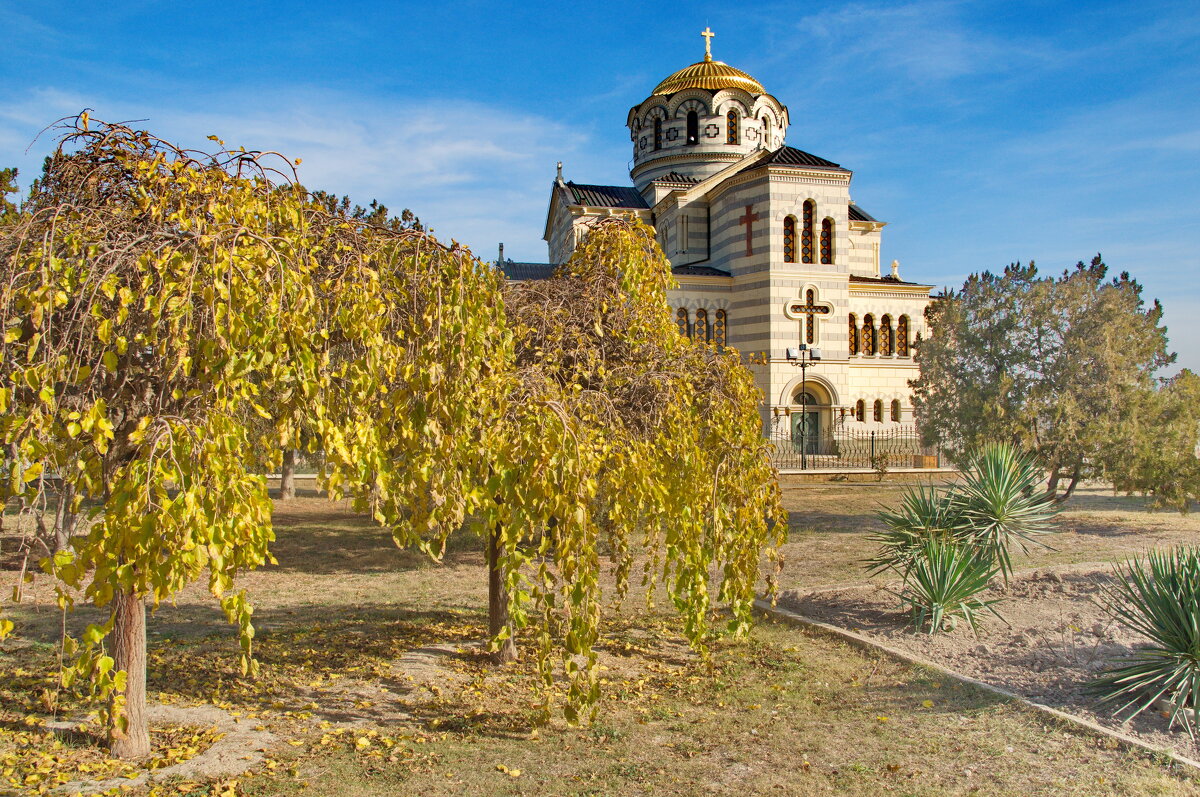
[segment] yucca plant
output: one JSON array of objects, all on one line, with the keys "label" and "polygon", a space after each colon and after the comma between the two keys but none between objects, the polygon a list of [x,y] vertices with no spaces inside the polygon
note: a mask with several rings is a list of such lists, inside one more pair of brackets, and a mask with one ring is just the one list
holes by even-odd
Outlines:
[{"label": "yucca plant", "polygon": [[1009,444],[996,444],[985,447],[972,462],[963,479],[951,492],[950,497],[957,518],[956,537],[970,544],[996,562],[1006,585],[1012,573],[1010,548],[1014,542],[1026,552],[1030,544],[1044,545],[1037,537],[1053,531],[1052,521],[1058,511],[1052,497],[1040,488],[1045,472],[1032,456],[1023,455]]},{"label": "yucca plant", "polygon": [[953,628],[959,618],[965,619],[973,629],[977,627],[977,615],[985,610],[1000,618],[992,606],[1000,599],[982,600],[979,596],[999,569],[995,563],[971,548],[945,539],[929,538],[922,543],[907,572],[904,585],[898,596],[910,609],[914,625],[919,629],[926,626],[929,634]]},{"label": "yucca plant", "polygon": [[1122,703],[1116,710],[1118,714],[1132,708],[1132,718],[1163,698],[1172,705],[1170,724],[1182,723],[1194,740],[1195,730],[1194,711],[1200,707],[1200,547],[1184,547],[1166,551],[1152,551],[1143,559],[1132,560],[1117,568],[1117,582],[1105,591],[1105,607],[1117,621],[1148,638],[1151,643],[1135,650],[1129,663],[1105,671],[1089,685],[1103,703]]},{"label": "yucca plant", "polygon": [[907,489],[902,497],[899,509],[895,511],[883,509],[876,513],[885,526],[885,530],[871,534],[870,539],[879,545],[878,553],[866,562],[872,576],[891,569],[904,578],[919,554],[924,543],[930,539],[953,539],[959,523],[958,511],[950,495],[930,486],[919,485],[916,489]]}]

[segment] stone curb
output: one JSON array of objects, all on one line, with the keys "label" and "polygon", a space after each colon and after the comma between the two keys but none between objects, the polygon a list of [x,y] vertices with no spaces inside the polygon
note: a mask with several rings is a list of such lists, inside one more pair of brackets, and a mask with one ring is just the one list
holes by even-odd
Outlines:
[{"label": "stone curb", "polygon": [[1063,725],[1112,738],[1125,748],[1169,759],[1175,763],[1192,769],[1194,774],[1200,775],[1200,762],[1178,754],[1171,750],[1153,746],[1130,735],[1037,702],[1005,689],[959,673],[927,660],[873,640],[863,635],[826,623],[809,618],[790,610],[771,605],[768,601],[756,600],[754,606],[764,613],[790,623],[837,638],[863,650],[881,653],[905,663],[937,672],[941,676],[1020,704]]}]

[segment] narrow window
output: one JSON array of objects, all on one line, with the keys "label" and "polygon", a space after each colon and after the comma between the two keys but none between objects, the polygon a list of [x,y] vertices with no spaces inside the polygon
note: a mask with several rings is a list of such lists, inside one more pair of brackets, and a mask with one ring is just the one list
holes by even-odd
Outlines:
[{"label": "narrow window", "polygon": [[892,323],[891,316],[885,314],[882,318],[880,324],[880,350],[882,355],[889,355],[893,354]]},{"label": "narrow window", "polygon": [[901,404],[898,399],[894,399],[891,403],[891,420],[898,423],[901,419]]},{"label": "narrow window", "polygon": [[903,315],[898,319],[897,332],[897,342],[896,346],[897,354],[902,357],[907,357],[910,355],[909,334],[909,320],[907,315]]},{"label": "narrow window", "polygon": [[795,229],[796,221],[795,217],[788,215],[784,221],[784,262],[789,263],[795,263]]},{"label": "narrow window", "polygon": [[730,110],[727,114],[727,144],[736,145],[739,143],[739,116],[736,110]]},{"label": "narrow window", "polygon": [[[815,332],[816,322],[815,313],[809,311],[806,315],[806,343],[812,345],[815,341]],[[810,289],[806,293],[806,305],[811,309],[815,303],[815,294],[814,290]]]},{"label": "narrow window", "polygon": [[859,334],[857,324],[857,317],[852,312],[849,316],[849,354],[853,356],[858,354],[859,350]]},{"label": "narrow window", "polygon": [[662,120],[655,117],[653,125],[653,149],[657,151],[662,148]]},{"label": "narrow window", "polygon": [[687,337],[689,334],[689,324],[688,313],[685,308],[678,308],[676,315],[676,319],[679,332],[682,336]]},{"label": "narrow window", "polygon": [[878,399],[874,401],[873,410],[873,417],[876,422],[883,422],[883,401]]},{"label": "narrow window", "polygon": [[688,245],[689,229],[688,216],[682,215],[679,219],[679,235],[678,248],[680,252],[686,254],[688,251]]},{"label": "narrow window", "polygon": [[820,260],[821,264],[832,264],[833,260],[832,256],[833,246],[833,223],[832,219],[827,217],[822,221],[820,248]]},{"label": "narrow window", "polygon": [[698,113],[695,111],[689,111],[687,115],[687,129],[686,144],[693,145],[697,144],[699,140],[698,131]]},{"label": "narrow window", "polygon": [[727,320],[726,311],[722,310],[717,310],[715,314],[715,318],[713,330],[713,338],[714,342],[718,347],[722,347],[726,346],[726,338]]},{"label": "narrow window", "polygon": [[855,415],[858,422],[865,422],[865,400],[859,399],[856,404]]},{"label": "narrow window", "polygon": [[877,341],[875,333],[874,318],[872,314],[868,314],[864,316],[861,334],[861,352],[865,355],[873,355],[877,354]]},{"label": "narrow window", "polygon": [[706,343],[711,341],[708,325],[707,311],[704,309],[698,309],[695,314],[694,333],[694,338],[697,342]]},{"label": "narrow window", "polygon": [[813,255],[814,222],[815,212],[815,202],[812,200],[806,200],[803,206],[803,223],[801,241],[802,263],[810,264],[814,262]]}]

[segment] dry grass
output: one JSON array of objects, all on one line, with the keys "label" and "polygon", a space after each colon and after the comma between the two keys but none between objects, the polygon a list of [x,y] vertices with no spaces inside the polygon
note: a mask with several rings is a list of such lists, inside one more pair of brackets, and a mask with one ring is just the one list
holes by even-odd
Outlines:
[{"label": "dry grass", "polygon": [[[628,608],[608,622],[603,650],[607,686],[598,721],[588,728],[570,728],[557,721],[533,734],[532,676],[523,665],[495,671],[477,651],[486,597],[482,555],[471,537],[457,539],[441,565],[395,549],[386,533],[341,507],[310,495],[277,507],[278,564],[242,579],[256,601],[263,680],[245,684],[234,673],[237,639],[200,588],[190,589],[151,618],[151,695],[176,704],[215,702],[285,739],[262,766],[237,781],[236,792],[267,795],[486,794],[570,795],[815,794],[1200,794],[1198,783],[1157,761],[1116,749],[1106,740],[1043,724],[1041,717],[971,689],[936,682],[930,674],[765,620],[747,642],[720,646],[711,671],[684,648],[669,618]],[[789,488],[794,530],[784,587],[858,581],[875,501],[891,499],[897,489],[885,485]],[[1047,557],[1093,558],[1185,536],[1192,520],[1144,513],[1133,503],[1087,492],[1067,516],[1072,530]],[[46,717],[39,699],[58,621],[43,584],[37,584],[17,612],[26,646],[0,648],[0,656],[25,669],[21,679],[0,674],[0,759],[20,753],[12,738],[26,716]],[[216,794],[214,783],[175,782],[171,794]],[[58,767],[72,766],[69,748]]]}]

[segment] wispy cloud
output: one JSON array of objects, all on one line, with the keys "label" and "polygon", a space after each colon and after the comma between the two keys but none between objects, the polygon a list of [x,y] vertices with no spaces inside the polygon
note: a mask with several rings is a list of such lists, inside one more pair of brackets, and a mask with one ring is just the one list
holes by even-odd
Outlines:
[{"label": "wispy cloud", "polygon": [[[555,160],[567,158],[585,174],[592,160],[587,134],[559,121],[476,103],[442,101],[405,105],[325,92],[295,92],[252,103],[218,95],[186,106],[145,108],[132,101],[90,97],[55,89],[39,89],[0,105],[0,147],[11,153],[23,153],[37,132],[55,119],[91,106],[97,119],[145,119],[144,126],[161,136],[188,146],[207,147],[206,135],[218,135],[230,145],[277,152],[303,160],[298,172],[304,185],[346,195],[363,204],[376,197],[395,210],[408,206],[441,235],[457,238],[489,257],[497,241],[506,241],[514,258],[545,259],[539,240]],[[53,143],[50,135],[16,158],[29,178]]]}]

